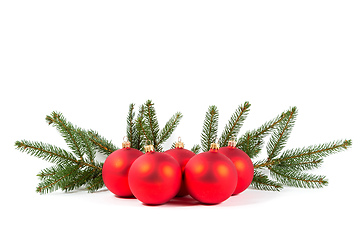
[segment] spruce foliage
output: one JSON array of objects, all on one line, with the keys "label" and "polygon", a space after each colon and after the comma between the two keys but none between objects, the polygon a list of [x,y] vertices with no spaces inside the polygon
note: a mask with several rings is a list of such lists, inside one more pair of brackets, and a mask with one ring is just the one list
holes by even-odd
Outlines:
[{"label": "spruce foliage", "polygon": [[[55,127],[63,138],[69,147],[70,151],[58,147],[47,143],[24,140],[15,142],[15,147],[21,151],[42,159],[54,164],[54,165],[39,172],[38,176],[40,180],[36,191],[42,194],[52,192],[60,189],[67,192],[84,186],[89,192],[93,192],[103,187],[102,170],[103,163],[96,161],[95,157],[97,152],[101,153],[107,156],[119,148],[94,130],[86,130],[78,127],[67,121],[61,113],[57,112],[53,112],[45,118],[48,124]],[[170,137],[182,118],[182,114],[178,112],[173,115],[166,123],[163,129],[160,130],[153,104],[150,100],[141,106],[137,118],[135,118],[134,104],[130,104],[127,120],[127,138],[131,143],[133,148],[142,150],[144,144],[147,140],[155,145],[156,151],[161,151],[163,143]]]},{"label": "spruce foliage", "polygon": [[141,141],[139,138],[139,134],[138,134],[136,126],[135,111],[134,112],[135,104],[133,103],[132,102],[129,106],[129,110],[127,118],[127,136],[128,140],[131,144],[132,147],[136,149],[140,149],[141,147]]},{"label": "spruce foliage", "polygon": [[215,142],[217,137],[218,125],[218,120],[219,114],[218,110],[216,106],[212,105],[213,106],[209,106],[208,110],[206,113],[202,131],[201,136],[201,150],[205,152],[210,150],[210,147],[211,143]]},{"label": "spruce foliage", "polygon": [[268,159],[272,159],[278,155],[285,146],[285,145],[287,141],[290,136],[291,131],[295,123],[295,119],[297,115],[297,108],[293,106],[285,115],[285,116],[284,120],[280,121],[275,128],[268,143],[267,148]]},{"label": "spruce foliage", "polygon": [[[256,129],[247,131],[238,138],[236,147],[244,151],[252,159],[256,159],[265,147],[267,158],[254,161],[254,177],[251,184],[255,189],[271,191],[280,191],[285,186],[305,188],[320,188],[327,185],[328,181],[325,176],[311,174],[305,171],[315,169],[320,167],[325,157],[345,150],[352,145],[351,140],[339,140],[301,148],[285,149],[287,141],[294,126],[298,112],[296,107],[292,107],[271,120],[266,122]],[[84,186],[89,192],[93,192],[103,187],[102,172],[103,163],[96,161],[95,156],[97,151],[107,156],[119,148],[94,130],[86,130],[76,126],[66,120],[60,112],[53,112],[45,118],[48,124],[55,127],[64,139],[70,151],[47,143],[24,140],[15,142],[16,149],[54,164],[38,173],[40,181],[36,191],[42,194],[52,192],[57,190],[70,191]],[[135,111],[135,104],[130,104],[127,118],[126,135],[133,148],[143,150],[144,144],[153,144],[156,151],[163,151],[163,145],[170,137],[178,125],[182,117],[181,113],[177,112],[171,116],[162,129],[160,129],[153,101],[149,100],[140,106],[137,115]],[[209,107],[205,115],[200,144],[195,144],[190,150],[197,154],[203,151],[208,151],[212,142],[218,141],[220,146],[226,146],[228,141],[237,137],[248,115],[251,106],[248,101],[237,107],[218,138],[218,128],[219,112],[217,107],[213,105]],[[266,174],[263,170],[268,170],[270,174]],[[264,141],[269,136],[268,143]]]},{"label": "spruce foliage", "polygon": [[87,131],[89,139],[91,142],[94,149],[99,152],[107,156],[109,155],[113,152],[119,148],[113,144],[113,143],[102,136],[97,132],[93,130],[89,130]]},{"label": "spruce foliage", "polygon": [[57,129],[64,139],[71,151],[71,152],[61,148],[46,143],[29,141],[25,140],[15,142],[15,145],[19,150],[47,161],[55,164],[54,166],[42,170],[38,175],[41,181],[37,187],[36,191],[40,193],[47,193],[61,189],[64,191],[70,191],[81,186],[85,186],[90,193],[103,187],[102,174],[102,163],[95,161],[95,151],[87,131],[78,127],[67,121],[61,113],[53,112],[50,115],[46,116],[46,121]]},{"label": "spruce foliage", "polygon": [[279,183],[268,178],[268,176],[261,172],[257,170],[254,170],[254,175],[252,183],[251,183],[253,187],[260,190],[273,191],[279,191],[283,188],[282,184]]},{"label": "spruce foliage", "polygon": [[[327,185],[328,181],[325,176],[310,174],[303,171],[315,169],[319,167],[323,161],[323,158],[329,155],[346,149],[351,146],[351,140],[340,141],[334,141],[330,143],[300,148],[286,150],[281,153],[285,146],[295,122],[297,114],[297,108],[294,107],[282,114],[282,118],[273,129],[271,136],[266,148],[268,157],[264,160],[258,161],[253,165],[256,171],[266,168],[270,170],[270,176],[280,184],[294,187],[305,188],[320,188]],[[266,180],[262,183],[260,178],[260,183],[256,184],[252,183],[252,187],[259,188],[259,184],[267,185]]]},{"label": "spruce foliage", "polygon": [[191,151],[195,153],[196,154],[200,153],[201,149],[201,146],[199,144],[195,144],[191,149]]},{"label": "spruce foliage", "polygon": [[231,138],[237,136],[249,112],[251,104],[248,103],[250,102],[245,102],[245,103],[239,106],[235,111],[229,120],[222,133],[219,139],[219,143],[220,147],[228,146],[227,145],[228,143]]},{"label": "spruce foliage", "polygon": [[[296,107],[292,107],[288,110],[283,112],[272,120],[266,122],[258,128],[247,132],[240,136],[237,141],[236,147],[244,151],[252,159],[258,157],[265,144],[265,138],[270,135],[266,148],[268,158],[254,162],[254,177],[251,186],[259,190],[276,191],[280,191],[284,185],[302,188],[320,188],[328,184],[326,177],[303,172],[317,168],[323,163],[323,158],[331,154],[339,152],[346,149],[351,146],[351,140],[337,141],[308,147],[284,150],[287,141],[295,124],[298,111]],[[246,102],[237,108],[224,128],[219,140],[220,146],[226,146],[229,140],[237,136],[249,112],[250,103]],[[216,106],[211,105],[206,113],[201,138],[201,151],[208,151],[211,143],[217,139],[217,135],[219,114]],[[267,176],[262,170],[265,169],[270,170],[270,176]],[[197,153],[199,152],[195,145],[192,150]]]},{"label": "spruce foliage", "polygon": [[284,119],[286,115],[284,114],[287,112],[283,112],[283,113],[271,120],[262,124],[259,128],[249,131],[245,132],[238,140],[236,146],[237,148],[241,149],[252,159],[257,157],[261,151],[264,145],[265,141],[264,139],[269,135],[278,123]]},{"label": "spruce foliage", "polygon": [[[128,119],[128,127],[127,125],[128,133],[128,138],[134,148],[142,150],[144,145],[152,144],[155,150],[160,152],[163,151],[163,144],[169,139],[171,135],[179,124],[182,117],[182,115],[180,112],[176,112],[166,123],[164,127],[160,130],[159,124],[157,118],[156,113],[153,102],[149,99],[146,103],[140,106],[139,111],[136,122],[130,121],[135,114],[129,110]],[[132,136],[129,132],[129,129],[133,129]]]}]

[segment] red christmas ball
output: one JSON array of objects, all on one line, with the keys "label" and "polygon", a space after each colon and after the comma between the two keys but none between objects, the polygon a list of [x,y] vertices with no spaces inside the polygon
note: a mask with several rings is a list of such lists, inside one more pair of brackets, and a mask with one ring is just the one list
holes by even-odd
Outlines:
[{"label": "red christmas ball", "polygon": [[136,149],[130,148],[130,145],[126,145],[129,147],[124,147],[115,151],[108,156],[105,161],[103,165],[102,171],[102,175],[105,186],[113,193],[118,196],[123,197],[129,197],[133,196],[129,186],[128,179],[128,173],[130,168],[132,164],[139,156],[143,155],[143,153]]},{"label": "red christmas ball", "polygon": [[249,156],[243,151],[235,147],[234,143],[229,142],[229,146],[220,148],[219,151],[221,153],[228,157],[234,164],[236,168],[237,174],[237,179],[238,179],[236,188],[232,195],[234,195],[238,194],[242,192],[249,187],[253,179],[254,173],[254,169],[253,164]]},{"label": "red christmas ball", "polygon": [[187,192],[186,186],[184,180],[184,172],[185,166],[188,162],[195,154],[195,153],[189,150],[185,149],[183,143],[179,141],[176,145],[175,149],[171,149],[164,152],[165,153],[171,156],[176,160],[179,162],[182,172],[182,181],[180,189],[176,196],[178,197],[182,197],[188,195],[188,190]]},{"label": "red christmas ball", "polygon": [[209,152],[200,153],[191,158],[185,167],[185,184],[190,195],[195,199],[204,204],[217,204],[224,201],[230,197],[236,188],[237,182],[237,174],[235,166],[229,158],[218,152],[218,145],[213,145]]},{"label": "red christmas ball", "polygon": [[153,151],[154,150],[146,150],[147,152],[142,156],[135,160],[130,169],[128,178],[130,189],[136,198],[146,204],[153,205],[163,204],[167,202],[177,194],[180,188],[182,178],[180,165],[174,158],[167,154]]}]

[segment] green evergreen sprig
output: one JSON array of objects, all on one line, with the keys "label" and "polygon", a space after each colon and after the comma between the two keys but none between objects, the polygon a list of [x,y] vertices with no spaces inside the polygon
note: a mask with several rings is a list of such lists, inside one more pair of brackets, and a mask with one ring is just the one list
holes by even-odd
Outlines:
[{"label": "green evergreen sprig", "polygon": [[295,123],[295,121],[297,114],[297,108],[293,107],[285,114],[285,118],[277,124],[276,128],[275,129],[272,134],[267,146],[268,160],[269,161],[278,155],[283,148],[284,148],[287,141],[290,136],[291,131]]},{"label": "green evergreen sprig", "polygon": [[166,123],[164,127],[160,130],[159,124],[157,119],[156,112],[154,107],[154,103],[149,99],[145,104],[141,105],[139,111],[136,121],[132,121],[136,113],[133,112],[134,104],[130,104],[127,120],[127,136],[133,147],[137,149],[142,150],[144,145],[152,144],[155,150],[160,152],[163,151],[163,144],[169,139],[171,135],[179,124],[183,116],[180,112],[176,112]]},{"label": "green evergreen sprig", "polygon": [[277,182],[270,179],[269,178],[268,176],[261,172],[255,169],[254,172],[254,176],[251,184],[252,186],[253,187],[260,190],[273,191],[279,191],[283,189],[283,186]]},{"label": "green evergreen sprig", "polygon": [[195,144],[191,149],[191,151],[195,153],[196,154],[200,153],[201,151],[201,146],[199,144]]},{"label": "green evergreen sprig", "polygon": [[[254,162],[254,177],[251,184],[255,189],[271,191],[280,191],[284,185],[303,188],[319,188],[327,185],[328,181],[325,176],[312,174],[305,172],[320,167],[325,157],[348,149],[352,144],[351,140],[338,140],[327,143],[285,150],[286,143],[294,126],[297,114],[297,108],[293,107],[253,130],[247,131],[238,138],[236,147],[248,154],[251,159],[258,157],[264,147],[266,137],[270,136],[266,146],[267,158]],[[82,129],[67,121],[61,113],[53,112],[45,118],[47,123],[55,127],[64,139],[67,145],[71,151],[46,143],[23,140],[15,142],[16,149],[55,164],[42,170],[37,175],[41,181],[35,191],[42,193],[48,193],[60,189],[64,191],[70,191],[85,186],[89,192],[93,192],[103,187],[102,172],[102,163],[95,160],[96,151],[107,156],[119,148],[96,131]],[[140,106],[137,116],[135,112],[135,104],[130,104],[127,119],[127,137],[133,147],[142,151],[145,144],[153,144],[156,151],[162,151],[164,142],[169,139],[182,118],[182,114],[178,111],[166,122],[164,127],[160,129],[153,102],[149,100]],[[217,140],[219,113],[217,106],[211,105],[206,113],[201,135],[201,143],[195,145],[190,149],[195,153],[210,150],[210,144]],[[221,146],[225,146],[230,139],[237,137],[249,113],[251,104],[246,102],[237,107],[222,132],[218,141]],[[263,170],[268,170],[270,174],[266,174]]]},{"label": "green evergreen sprig", "polygon": [[320,188],[324,186],[328,185],[328,180],[323,176],[311,174],[305,172],[293,170],[276,166],[271,166],[273,167],[269,167],[270,171],[270,175],[274,178],[279,182],[288,186],[290,186],[302,188]]},{"label": "green evergreen sprig", "polygon": [[99,134],[99,133],[91,129],[87,131],[87,135],[92,144],[93,149],[107,156],[118,149],[120,149],[118,147],[104,137]]},{"label": "green evergreen sprig", "polygon": [[230,118],[221,135],[218,142],[221,148],[222,147],[227,146],[228,142],[232,139],[230,138],[237,136],[249,112],[251,104],[249,102],[245,102],[245,103],[239,106],[238,107]]},{"label": "green evergreen sprig", "polygon": [[[319,188],[327,185],[328,181],[325,177],[307,173],[303,171],[316,169],[323,163],[323,158],[331,154],[339,152],[346,149],[351,146],[351,140],[340,141],[334,141],[330,143],[301,148],[291,149],[283,151],[290,136],[291,130],[293,129],[298,112],[297,107],[293,107],[271,120],[265,123],[258,128],[244,133],[237,141],[236,147],[244,151],[252,159],[256,158],[260,153],[265,143],[265,137],[270,136],[266,147],[268,158],[254,162],[254,177],[251,186],[259,190],[278,191],[282,190],[284,185],[303,188]],[[220,146],[225,146],[227,141],[232,137],[236,137],[249,111],[250,104],[247,102],[238,107],[225,127],[219,140]],[[205,117],[201,139],[201,150],[208,151],[211,143],[217,138],[218,122],[219,114],[216,106],[212,105],[208,110]],[[270,170],[270,176],[267,176],[261,169],[266,169]],[[194,145],[192,151],[199,153],[198,145]]]},{"label": "green evergreen sprig", "polygon": [[[53,145],[41,142],[35,142],[24,140],[15,142],[16,148],[31,155],[45,160],[55,165],[42,170],[37,175],[41,181],[37,187],[36,191],[42,194],[52,192],[60,189],[67,192],[85,186],[89,192],[93,192],[105,186],[102,179],[102,169],[103,163],[95,161],[96,152],[103,153],[106,157],[119,148],[94,130],[86,130],[78,127],[67,121],[61,113],[57,112],[53,112],[45,118],[47,123],[55,127],[64,139],[71,152]],[[135,120],[134,104],[130,104],[127,122],[127,134],[128,140],[132,143],[132,147],[137,149],[142,150],[145,139],[153,143],[157,151],[161,151],[163,143],[170,137],[182,118],[182,114],[178,112],[174,114],[160,131],[153,103],[149,100],[140,107],[138,118]]]},{"label": "green evergreen sprig", "polygon": [[127,118],[127,136],[128,140],[131,144],[132,147],[136,149],[141,149],[141,141],[140,136],[137,131],[136,125],[135,110],[134,112],[135,104],[133,103],[132,102],[129,106],[129,110]]},{"label": "green evergreen sprig", "polygon": [[[317,168],[323,163],[323,158],[331,154],[339,152],[346,149],[351,146],[351,140],[340,141],[340,140],[329,143],[306,147],[286,150],[281,153],[285,146],[287,140],[294,125],[297,114],[297,108],[294,107],[282,114],[283,118],[277,123],[272,132],[272,134],[267,146],[267,159],[255,162],[254,166],[255,170],[258,169],[266,168],[270,170],[270,176],[275,179],[279,185],[283,184],[289,186],[304,188],[320,188],[327,185],[328,181],[325,176],[306,173],[305,171]],[[259,184],[251,184],[257,189],[261,183],[261,178]],[[267,185],[266,180],[262,184]]]},{"label": "green evergreen sprig", "polygon": [[206,113],[203,127],[201,135],[201,150],[205,152],[210,150],[210,147],[211,143],[215,142],[217,137],[218,125],[218,120],[219,114],[218,110],[216,106],[212,105],[213,106],[209,106],[208,110]]},{"label": "green evergreen sprig", "polygon": [[287,112],[283,112],[283,113],[279,115],[273,119],[263,124],[258,128],[250,131],[245,132],[238,140],[236,146],[236,147],[243,150],[251,159],[256,158],[260,153],[264,145],[265,141],[264,139],[270,134],[275,127],[280,122],[285,118]]},{"label": "green evergreen sprig", "polygon": [[61,113],[53,112],[45,118],[49,125],[53,125],[60,133],[71,150],[72,152],[66,150],[46,143],[29,141],[25,140],[14,142],[17,149],[55,164],[55,166],[42,170],[38,175],[41,181],[37,187],[36,191],[40,193],[48,193],[60,189],[64,191],[69,191],[82,186],[85,185],[88,191],[92,192],[97,190],[103,186],[102,175],[102,163],[95,161],[95,150],[91,142],[90,137],[87,131],[75,126],[66,120]]}]

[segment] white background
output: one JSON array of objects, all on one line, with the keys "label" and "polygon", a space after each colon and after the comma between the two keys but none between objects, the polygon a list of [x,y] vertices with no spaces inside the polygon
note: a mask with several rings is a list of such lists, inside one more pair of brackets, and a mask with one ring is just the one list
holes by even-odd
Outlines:
[{"label": "white background", "polygon": [[[315,0],[289,1],[155,1],[13,1],[0,2],[1,158],[1,239],[8,239],[66,239],[270,239],[331,238],[353,239],[358,237],[359,199],[359,160],[358,87],[360,59],[360,1],[319,1]],[[216,206],[202,206],[189,199],[183,203],[174,202],[156,207],[145,206],[135,199],[118,199],[106,190],[91,194],[81,190],[70,193],[57,192],[42,196],[35,192],[38,181],[36,173],[52,164],[15,150],[14,141],[23,139],[47,142],[66,148],[66,144],[54,128],[46,125],[45,116],[54,110],[61,111],[67,119],[82,127],[95,129],[119,146],[125,133],[128,106],[132,101],[138,106],[148,99],[154,100],[161,127],[176,110],[185,115],[170,142],[181,136],[187,147],[199,142],[203,119],[208,106],[216,104],[220,112],[220,131],[238,105],[246,101],[252,104],[249,116],[241,132],[255,128],[292,106],[299,107],[299,116],[286,148],[299,147],[327,142],[338,139],[353,139],[353,147],[349,150],[326,158],[324,165],[313,173],[325,174],[329,180],[329,186],[322,189],[302,189],[286,188],[280,192],[267,192],[250,189]]]}]

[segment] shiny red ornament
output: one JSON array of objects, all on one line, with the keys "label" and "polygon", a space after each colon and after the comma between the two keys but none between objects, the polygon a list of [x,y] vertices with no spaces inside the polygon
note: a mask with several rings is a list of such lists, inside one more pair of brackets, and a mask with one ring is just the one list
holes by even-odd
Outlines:
[{"label": "shiny red ornament", "polygon": [[243,151],[235,147],[237,142],[233,141],[229,141],[229,146],[225,147],[221,147],[218,152],[221,153],[228,157],[234,164],[236,168],[238,179],[236,188],[233,194],[234,195],[238,194],[242,192],[249,187],[253,179],[254,173],[254,169],[253,164],[249,156]]},{"label": "shiny red ornament", "polygon": [[180,165],[174,158],[167,154],[158,152],[154,152],[153,147],[150,145],[145,148],[146,153],[142,156],[135,160],[130,169],[128,178],[131,191],[137,199],[146,204],[154,205],[164,204],[174,197],[179,192],[182,177]]},{"label": "shiny red ornament", "polygon": [[237,174],[235,166],[229,158],[218,152],[218,144],[213,143],[209,152],[200,153],[189,160],[185,168],[185,184],[190,195],[195,199],[204,204],[217,204],[222,202],[229,198],[233,193],[237,184]]},{"label": "shiny red ornament", "polygon": [[108,156],[103,164],[102,173],[103,180],[105,185],[111,192],[120,197],[129,197],[133,196],[128,183],[128,173],[131,166],[134,161],[144,153],[136,149],[130,148],[130,142],[123,142],[123,148],[115,151]]},{"label": "shiny red ornament", "polygon": [[185,166],[190,159],[197,154],[189,150],[185,149],[184,148],[184,144],[180,141],[180,137],[179,140],[175,145],[175,149],[171,149],[164,152],[165,153],[171,156],[176,160],[179,162],[182,172],[182,181],[180,189],[176,196],[178,197],[182,197],[188,195],[188,190],[187,192],[186,186],[184,180],[184,172]]}]

